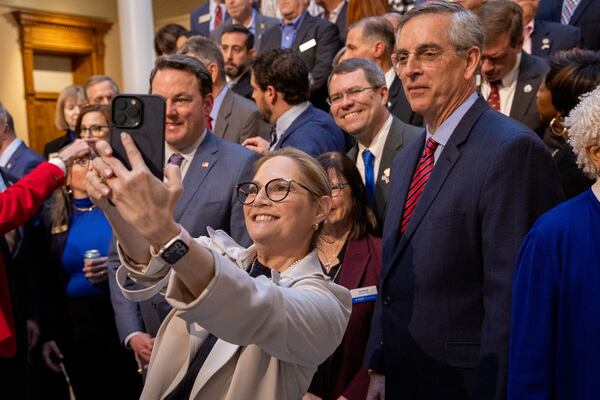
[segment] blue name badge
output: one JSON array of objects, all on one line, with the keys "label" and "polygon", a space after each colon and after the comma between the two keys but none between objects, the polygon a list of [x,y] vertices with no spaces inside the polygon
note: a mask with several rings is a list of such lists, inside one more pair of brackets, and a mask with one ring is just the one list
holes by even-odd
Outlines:
[{"label": "blue name badge", "polygon": [[377,286],[370,286],[368,287],[358,288],[350,290],[352,298],[352,304],[356,304],[371,301],[375,301],[377,297]]}]

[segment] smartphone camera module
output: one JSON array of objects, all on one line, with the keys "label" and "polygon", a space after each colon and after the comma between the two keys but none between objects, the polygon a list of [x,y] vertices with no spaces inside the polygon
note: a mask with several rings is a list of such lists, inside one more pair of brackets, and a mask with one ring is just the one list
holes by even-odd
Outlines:
[{"label": "smartphone camera module", "polygon": [[126,96],[119,96],[114,99],[112,104],[113,124],[118,127],[123,128],[136,128],[141,124],[142,120],[143,103],[134,97]]}]

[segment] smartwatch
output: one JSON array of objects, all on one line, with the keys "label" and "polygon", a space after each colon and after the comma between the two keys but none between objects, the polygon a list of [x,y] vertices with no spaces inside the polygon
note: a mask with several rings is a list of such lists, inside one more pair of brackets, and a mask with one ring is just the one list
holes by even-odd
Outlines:
[{"label": "smartwatch", "polygon": [[161,249],[158,254],[166,263],[171,265],[176,263],[189,251],[189,247],[182,239],[180,233],[164,245]]}]

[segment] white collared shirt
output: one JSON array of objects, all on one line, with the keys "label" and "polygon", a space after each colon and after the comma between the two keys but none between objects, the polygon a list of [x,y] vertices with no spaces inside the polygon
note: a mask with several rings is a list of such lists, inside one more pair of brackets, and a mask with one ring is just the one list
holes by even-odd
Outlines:
[{"label": "white collared shirt", "polygon": [[203,141],[207,134],[207,130],[205,129],[201,136],[197,140],[193,145],[181,151],[178,151],[170,146],[168,143],[165,143],[165,167],[167,164],[169,159],[174,153],[178,153],[182,155],[184,159],[180,166],[181,176],[183,180],[199,146]]},{"label": "white collared shirt", "polygon": [[9,161],[17,149],[23,141],[19,138],[15,138],[7,147],[2,153],[0,156],[0,166],[3,167],[7,167],[7,165]]},{"label": "white collared shirt", "polygon": [[531,37],[534,31],[535,23],[533,18],[528,24],[523,27],[523,39],[524,39],[523,43],[522,50],[529,54],[531,54],[532,48],[532,42]]},{"label": "white collared shirt", "polygon": [[342,0],[339,5],[329,14],[329,19],[328,17],[329,22],[336,23],[339,15],[342,9],[346,2],[346,0]]},{"label": "white collared shirt", "polygon": [[[519,72],[519,67],[521,59],[521,53],[517,57],[515,65],[511,71],[503,78],[501,80],[501,84],[499,88],[500,104],[500,112],[505,115],[509,116],[511,110],[514,97],[516,90],[517,83]],[[483,80],[481,87],[481,93],[484,99],[487,99],[491,90],[490,85],[487,81]]]},{"label": "white collared shirt", "polygon": [[293,106],[281,115],[277,120],[275,124],[276,128],[276,142],[273,144],[272,149],[276,146],[285,132],[296,119],[309,107],[310,103],[307,101]]},{"label": "white collared shirt", "polygon": [[226,16],[226,7],[224,3],[217,4],[216,2],[211,0],[209,3],[210,22],[209,26],[209,30],[212,32],[215,28],[214,23],[215,23],[215,19],[216,11],[217,7],[220,7],[222,12],[222,18],[221,25],[225,22]]},{"label": "white collared shirt", "polygon": [[393,67],[392,66],[385,74],[385,80],[387,88],[390,89],[392,85],[394,80],[396,77],[396,73]]},{"label": "white collared shirt", "polygon": [[358,152],[356,160],[356,164],[364,183],[365,181],[365,170],[364,161],[362,156],[363,150],[368,149],[374,156],[374,173],[375,183],[377,183],[379,168],[385,145],[391,126],[393,119],[392,115],[390,114],[379,131],[375,136],[368,147],[363,146],[362,144],[358,143]]}]

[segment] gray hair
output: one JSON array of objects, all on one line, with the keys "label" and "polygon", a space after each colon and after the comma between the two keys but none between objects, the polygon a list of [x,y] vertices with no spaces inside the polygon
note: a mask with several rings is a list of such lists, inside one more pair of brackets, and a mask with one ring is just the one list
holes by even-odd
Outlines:
[{"label": "gray hair", "polygon": [[211,39],[196,35],[189,38],[182,47],[178,50],[178,54],[192,56],[196,58],[205,65],[207,69],[209,64],[213,63],[217,65],[219,75],[217,79],[221,83],[225,81],[225,74],[224,59],[220,49]]},{"label": "gray hair", "polygon": [[85,82],[83,87],[87,101],[87,92],[90,87],[103,82],[110,82],[113,87],[115,93],[119,95],[120,91],[119,88],[116,82],[110,77],[106,75],[93,75]]},{"label": "gray hair", "polygon": [[351,25],[347,30],[348,32],[356,28],[362,28],[362,39],[372,41],[381,41],[384,43],[385,53],[388,57],[394,50],[395,40],[394,29],[392,23],[382,16],[378,17],[375,16],[371,17],[367,17],[360,20]]},{"label": "gray hair", "polygon": [[7,124],[8,120],[7,112],[2,103],[0,101],[0,130],[4,129],[4,126]]},{"label": "gray hair", "polygon": [[352,58],[344,61],[336,65],[333,69],[328,79],[328,86],[333,76],[337,74],[345,74],[360,70],[364,72],[366,79],[371,86],[376,87],[386,86],[385,75],[382,69],[374,62],[368,59],[360,58]]},{"label": "gray hair", "polygon": [[571,111],[565,121],[565,125],[569,130],[569,143],[577,157],[577,163],[584,173],[593,179],[600,177],[600,168],[596,166],[591,158],[586,151],[586,147],[590,145],[596,145],[600,146],[600,85],[592,91],[581,96],[579,104]]},{"label": "gray hair", "polygon": [[464,52],[473,47],[477,47],[480,51],[483,47],[484,37],[484,32],[482,24],[477,15],[457,3],[435,1],[433,2],[420,4],[413,8],[402,16],[397,33],[397,42],[399,40],[403,26],[411,19],[418,16],[431,14],[440,15],[447,15],[451,16],[450,25],[447,35],[450,42],[457,52]]}]

